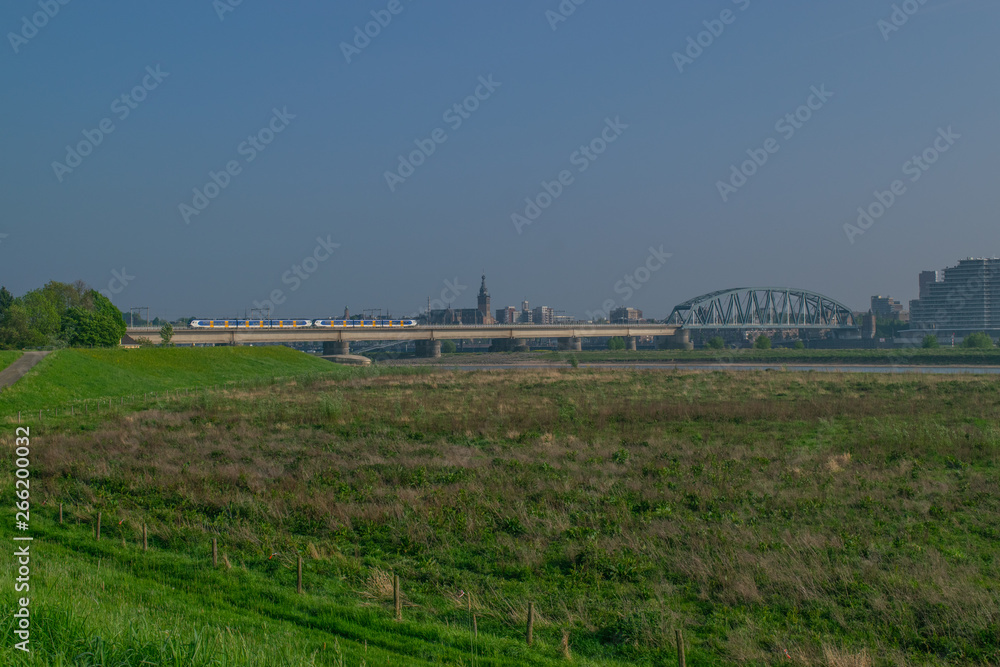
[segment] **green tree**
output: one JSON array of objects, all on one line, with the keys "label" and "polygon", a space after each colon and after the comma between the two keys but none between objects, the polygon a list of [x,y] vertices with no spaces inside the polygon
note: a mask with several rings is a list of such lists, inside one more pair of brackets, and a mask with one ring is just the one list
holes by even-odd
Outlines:
[{"label": "green tree", "polygon": [[939,343],[938,339],[936,335],[925,335],[922,340],[921,347],[925,349],[935,349],[939,347]]},{"label": "green tree", "polygon": [[441,349],[442,353],[447,354],[452,354],[457,352],[457,347],[454,341],[448,340],[444,340],[441,345]]},{"label": "green tree", "polygon": [[755,349],[766,350],[771,349],[771,339],[764,335],[760,335],[755,341],[754,345]]},{"label": "green tree", "polygon": [[706,347],[710,349],[719,350],[723,349],[725,347],[725,343],[724,339],[720,336],[715,336],[706,341]]},{"label": "green tree", "polygon": [[164,345],[170,345],[173,334],[173,327],[170,323],[166,323],[161,327],[159,332],[161,340]]},{"label": "green tree", "polygon": [[93,302],[93,310],[80,306],[70,308],[64,317],[63,330],[69,345],[87,347],[113,347],[118,345],[127,328],[121,313],[107,298],[91,289],[87,297]]},{"label": "green tree", "polygon": [[994,344],[992,338],[984,332],[976,332],[965,337],[962,342],[962,348],[983,349],[993,348]]},{"label": "green tree", "polygon": [[608,349],[614,351],[618,351],[626,349],[626,344],[623,338],[619,337],[612,337],[607,344]]},{"label": "green tree", "polygon": [[15,300],[5,311],[0,326],[0,347],[16,349],[35,345],[26,307],[19,300]]},{"label": "green tree", "polygon": [[14,302],[14,296],[4,287],[0,287],[0,320],[2,320],[4,314]]},{"label": "green tree", "polygon": [[793,349],[798,350],[804,350],[805,348],[805,343],[800,340],[796,340],[793,345]]}]

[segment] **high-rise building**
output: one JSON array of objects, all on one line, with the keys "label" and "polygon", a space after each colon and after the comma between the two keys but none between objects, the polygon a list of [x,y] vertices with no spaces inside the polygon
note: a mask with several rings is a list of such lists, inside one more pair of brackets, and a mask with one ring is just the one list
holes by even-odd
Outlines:
[{"label": "high-rise building", "polygon": [[1000,258],[968,258],[959,262],[957,266],[946,268],[938,281],[923,277],[927,272],[921,274],[921,297],[911,302],[911,330],[926,330],[933,329],[957,332],[961,335],[976,331],[1000,330]]},{"label": "high-rise building", "polygon": [[509,306],[508,307],[496,310],[496,322],[500,324],[512,324],[517,323],[518,312],[515,306]]},{"label": "high-rise building", "polygon": [[875,314],[877,318],[890,319],[899,319],[903,309],[903,304],[890,297],[876,296],[871,296],[871,312]]},{"label": "high-rise building", "polygon": [[544,306],[537,306],[532,312],[532,321],[534,324],[545,325],[551,325],[554,321],[554,310],[552,307]]},{"label": "high-rise building", "polygon": [[930,285],[943,281],[943,271],[933,270],[935,271],[922,271],[919,276],[919,298],[923,298],[930,295]]}]

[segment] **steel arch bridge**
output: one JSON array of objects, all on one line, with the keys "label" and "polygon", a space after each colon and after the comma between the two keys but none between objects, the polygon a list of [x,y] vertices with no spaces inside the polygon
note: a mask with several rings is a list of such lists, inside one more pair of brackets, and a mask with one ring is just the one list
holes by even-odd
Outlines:
[{"label": "steel arch bridge", "polygon": [[823,329],[846,330],[859,328],[850,308],[828,297],[804,290],[779,287],[752,287],[748,288],[736,288],[709,293],[684,302],[674,308],[666,323],[681,326],[685,329]]}]

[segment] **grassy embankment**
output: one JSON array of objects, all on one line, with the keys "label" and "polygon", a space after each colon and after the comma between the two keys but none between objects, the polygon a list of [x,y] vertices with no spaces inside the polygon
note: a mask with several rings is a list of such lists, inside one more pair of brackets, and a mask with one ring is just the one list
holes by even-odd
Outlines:
[{"label": "grassy embankment", "polygon": [[19,358],[23,354],[19,351],[12,351],[0,350],[0,372]]},{"label": "grassy embankment", "polygon": [[[106,655],[81,664],[126,665],[145,657],[152,664],[340,664],[333,642],[346,664],[545,664],[559,660],[562,629],[571,630],[571,649],[578,664],[652,664],[673,659],[672,628],[683,627],[690,643],[687,664],[930,665],[981,664],[1000,660],[1000,521],[999,392],[991,377],[902,377],[774,373],[708,374],[562,370],[508,373],[356,374],[348,379],[244,389],[170,400],[136,413],[64,420],[34,433],[35,624],[39,641],[34,664],[57,664],[88,652]],[[391,621],[391,571],[403,579],[405,623]],[[539,612],[535,648],[523,647],[523,621],[529,600]],[[295,595],[295,556],[304,556],[306,596]],[[479,641],[468,633],[468,593],[478,614]],[[222,562],[216,571],[208,561],[212,536],[219,537]],[[137,545],[142,524],[150,526],[151,552],[143,555]],[[102,511],[105,540],[93,542],[91,522]],[[12,458],[5,448],[0,481],[11,482]],[[54,523],[57,502],[66,503],[67,524]],[[13,577],[10,558],[0,560],[0,577]],[[14,595],[8,588],[0,598],[9,609]]]},{"label": "grassy embankment", "polygon": [[259,382],[278,377],[292,377],[310,374],[344,374],[344,369],[324,360],[281,346],[261,347],[98,349],[94,350],[66,349],[51,353],[14,385],[0,393],[0,417],[8,416],[18,411],[49,410],[88,400],[141,396],[145,393],[212,386],[245,381]]}]

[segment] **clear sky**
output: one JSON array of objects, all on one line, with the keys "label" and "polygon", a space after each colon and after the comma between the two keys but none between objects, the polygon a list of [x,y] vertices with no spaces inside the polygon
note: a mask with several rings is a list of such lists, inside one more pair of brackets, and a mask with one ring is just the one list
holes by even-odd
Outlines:
[{"label": "clear sky", "polygon": [[[0,282],[18,295],[47,281],[81,279],[109,293],[118,307],[147,306],[159,317],[233,316],[279,292],[278,316],[314,317],[378,306],[406,315],[443,296],[458,306],[472,307],[484,269],[495,308],[527,300],[583,317],[609,304],[636,306],[662,319],[676,303],[709,291],[737,286],[780,285],[815,290],[863,310],[874,293],[915,299],[918,271],[952,265],[961,257],[999,255],[1000,3],[990,0],[906,0],[856,0],[818,2],[575,0],[375,0],[363,2],[184,0],[173,2],[10,0],[0,8],[0,178]],[[876,190],[888,207],[882,216],[854,232],[860,206],[878,213]]]}]

